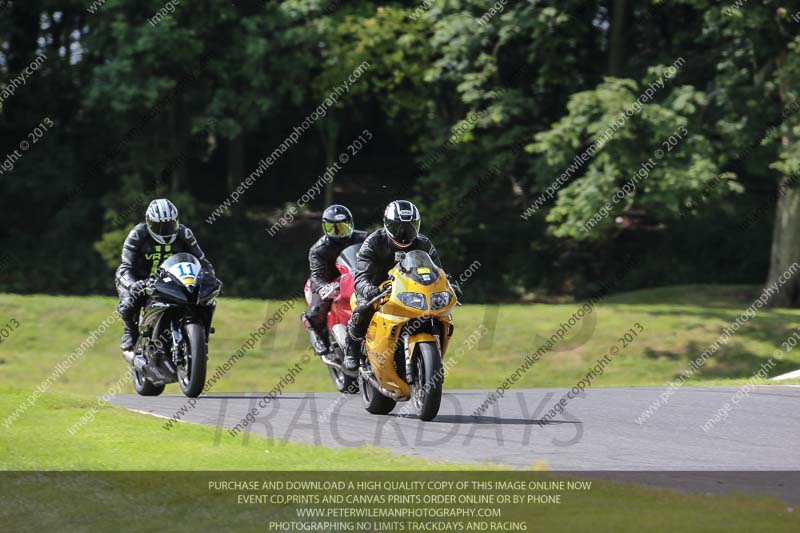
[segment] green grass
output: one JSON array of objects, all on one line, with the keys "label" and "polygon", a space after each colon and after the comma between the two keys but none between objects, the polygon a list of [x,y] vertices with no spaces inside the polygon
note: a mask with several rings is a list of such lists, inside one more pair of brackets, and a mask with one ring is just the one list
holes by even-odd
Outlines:
[{"label": "green grass", "polygon": [[[571,387],[637,321],[645,331],[615,357],[602,376],[594,380],[592,387],[625,386],[660,386],[676,377],[751,303],[759,288],[744,286],[693,286],[656,289],[612,296],[598,304],[583,333],[579,333],[577,341],[568,334],[563,344],[541,358],[517,383],[517,387]],[[0,294],[0,326],[15,317],[21,327],[0,345],[0,382],[35,386],[50,375],[56,365],[77,349],[91,331],[115,311],[116,299],[101,297],[28,296]],[[465,305],[454,310],[456,330],[450,352],[453,356],[479,324],[486,323],[490,331],[475,348],[466,350],[447,377],[446,388],[496,388],[518,365],[579,308],[579,304],[493,306]],[[800,310],[761,310],[756,318],[743,327],[693,377],[687,385],[734,384],[745,382],[780,348],[781,342],[800,326]],[[266,336],[215,385],[214,392],[268,391],[308,349],[308,340],[298,318],[303,305],[298,301],[285,320]],[[103,395],[126,369],[117,347],[122,325],[117,321],[52,387],[52,391]],[[263,320],[279,308],[282,302],[221,298],[215,320],[216,332],[210,343],[210,369],[223,362],[242,345]],[[308,364],[289,391],[332,391],[329,375],[322,364]],[[800,368],[800,349],[784,355],[772,371],[772,376]],[[177,385],[170,385],[167,390],[175,393]]]},{"label": "green grass", "polygon": [[[209,471],[327,470],[332,471],[395,470],[487,470],[492,466],[437,464],[372,448],[327,449],[250,435],[219,439],[216,428],[182,423],[165,432],[163,420],[103,404],[96,399],[127,373],[117,345],[121,328],[118,321],[9,428],[0,427],[0,470]],[[517,387],[570,386],[636,321],[645,326],[645,332],[618,356],[593,386],[660,385],[677,375],[751,302],[757,287],[703,287],[657,289],[613,296],[596,307],[596,325],[578,342],[567,338],[568,348],[559,348],[547,355],[517,383]],[[121,472],[119,478],[32,479],[5,475],[0,491],[0,522],[15,530],[39,523],[42,529],[58,528],[91,530],[86,521],[105,527],[122,512],[139,517],[127,529],[148,529],[159,523],[196,528],[199,519],[205,526],[260,531],[273,507],[232,509],[231,499],[199,490],[190,483],[170,484],[172,473],[162,474],[161,482],[142,487],[141,478]],[[643,516],[655,530],[674,530],[692,524],[705,531],[792,530],[796,522],[784,503],[766,499],[690,495],[606,482],[595,482],[591,493],[567,498],[563,505],[517,508],[508,518],[525,518],[544,529],[584,531],[602,524],[618,531],[641,530]],[[116,299],[100,297],[27,296],[0,294],[0,327],[13,318],[21,324],[0,346],[0,424],[103,320],[114,314]],[[456,329],[452,355],[482,322],[495,332],[463,355],[447,378],[447,388],[493,388],[579,307],[575,304],[546,305],[464,306],[455,311]],[[800,310],[762,310],[689,384],[734,383],[745,381],[800,324]],[[302,310],[298,301],[295,311],[225,376],[214,392],[267,391],[307,349],[307,339],[297,317]],[[280,303],[222,298],[211,343],[211,366],[222,363]],[[288,390],[297,391],[332,391],[326,369],[313,361]],[[774,374],[800,367],[797,351],[780,360]],[[73,435],[68,430],[94,407],[95,417]],[[133,392],[125,378],[123,392]]]},{"label": "green grass", "polygon": [[[164,429],[162,419],[117,408],[93,398],[62,393],[42,395],[8,430],[0,426],[0,470],[260,470],[279,469],[332,470],[349,468],[378,470],[415,469],[429,467],[429,463],[418,459],[398,456],[376,448],[330,449],[263,438],[255,435],[221,436],[212,426],[184,423],[178,424],[169,431]],[[33,389],[0,386],[0,421],[32,394]],[[93,407],[98,410],[93,419],[73,434],[68,431]],[[440,465],[443,470],[454,466]]]},{"label": "green grass", "polygon": [[[269,520],[293,518],[293,509],[277,505],[237,506],[236,495],[244,492],[214,492],[208,489],[208,480],[292,480],[291,474],[264,471],[310,470],[331,472],[331,479],[347,479],[350,472],[415,470],[415,478],[443,479],[442,470],[490,470],[487,466],[435,464],[373,448],[328,449],[253,436],[218,440],[214,427],[181,423],[167,433],[160,419],[97,403],[93,397],[46,393],[8,430],[0,429],[0,470],[40,470],[83,471],[72,473],[0,473],[0,521],[8,531],[45,530],[89,531],[102,530],[150,531],[166,524],[174,531],[196,530],[199,524],[210,530],[265,531]],[[563,493],[561,504],[508,506],[503,512],[503,521],[527,521],[539,530],[580,531],[602,528],[615,531],[640,531],[644,519],[653,531],[795,531],[796,517],[785,503],[766,498],[685,494],[613,482],[593,481],[591,491]],[[27,397],[33,390],[0,385],[0,415],[4,417]],[[67,430],[92,407],[99,408],[93,421],[72,435]],[[371,479],[396,480],[402,473],[368,474]],[[531,479],[562,479],[553,474],[542,473]]]},{"label": "green grass", "polygon": [[[6,505],[0,507],[0,521],[8,531],[195,531],[199,528],[212,531],[277,531],[268,525],[274,520],[292,520],[297,507],[268,504],[252,505],[237,505],[237,492],[217,492],[206,489],[209,480],[254,480],[260,482],[288,477],[239,474],[213,475],[178,473],[122,473],[84,474],[41,474],[34,477],[17,474],[7,477],[0,489],[0,497]],[[504,506],[501,521],[527,522],[527,531],[654,531],[698,531],[709,532],[796,531],[796,514],[779,502],[763,499],[689,495],[604,482],[594,481],[590,491],[564,493],[560,504]],[[328,479],[350,479],[348,473],[338,473]],[[418,475],[428,479],[437,472],[429,472]],[[422,523],[441,522],[422,518]],[[348,507],[376,507],[368,504]],[[352,519],[334,519],[348,523]]]}]

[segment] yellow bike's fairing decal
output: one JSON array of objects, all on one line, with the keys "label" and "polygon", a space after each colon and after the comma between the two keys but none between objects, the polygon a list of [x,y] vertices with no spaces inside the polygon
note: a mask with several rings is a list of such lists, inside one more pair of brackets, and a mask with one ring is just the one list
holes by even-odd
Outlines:
[{"label": "yellow bike's fairing decal", "polygon": [[428,267],[418,267],[417,269],[417,273],[420,274],[430,274],[431,272],[430,268]]}]

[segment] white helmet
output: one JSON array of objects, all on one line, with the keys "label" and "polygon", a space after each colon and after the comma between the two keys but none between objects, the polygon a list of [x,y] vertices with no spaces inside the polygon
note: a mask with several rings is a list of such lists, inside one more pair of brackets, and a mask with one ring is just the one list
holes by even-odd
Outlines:
[{"label": "white helmet", "polygon": [[178,216],[178,211],[174,204],[166,199],[156,199],[151,202],[148,207],[146,213],[146,222],[148,231],[155,241],[162,244],[170,244],[174,242],[177,236],[179,227]]}]

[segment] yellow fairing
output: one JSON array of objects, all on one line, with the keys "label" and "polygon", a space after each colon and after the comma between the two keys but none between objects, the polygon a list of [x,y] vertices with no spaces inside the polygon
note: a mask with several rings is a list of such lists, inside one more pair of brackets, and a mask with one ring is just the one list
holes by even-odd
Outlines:
[{"label": "yellow fairing", "polygon": [[[400,335],[406,323],[433,318],[441,322],[443,334],[439,340],[429,332],[417,332],[409,337],[409,352],[412,360],[416,352],[415,347],[422,342],[440,343],[440,354],[444,357],[453,331],[451,311],[456,302],[455,297],[443,271],[435,282],[429,285],[424,285],[405,276],[399,269],[395,268],[389,273],[393,277],[391,294],[372,318],[366,337],[366,352],[376,379],[387,389],[400,396],[409,397],[411,393],[409,385],[397,372],[395,366],[395,352],[399,347],[402,363],[397,366],[404,370],[404,341]],[[424,295],[428,309],[420,310],[403,304],[398,295],[405,292],[412,292]],[[431,309],[431,295],[438,292],[451,292],[450,303],[441,309]]]}]

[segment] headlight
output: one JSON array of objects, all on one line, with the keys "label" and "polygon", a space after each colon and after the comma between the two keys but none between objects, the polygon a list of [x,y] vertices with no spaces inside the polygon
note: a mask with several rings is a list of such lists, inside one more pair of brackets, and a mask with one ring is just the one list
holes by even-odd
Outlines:
[{"label": "headlight", "polygon": [[438,292],[431,295],[431,305],[432,309],[438,309],[446,307],[450,303],[451,299],[451,294],[447,291],[442,292]]},{"label": "headlight", "polygon": [[398,297],[402,303],[407,306],[415,308],[421,310],[427,310],[427,303],[424,295],[419,293],[409,292],[399,293]]}]

